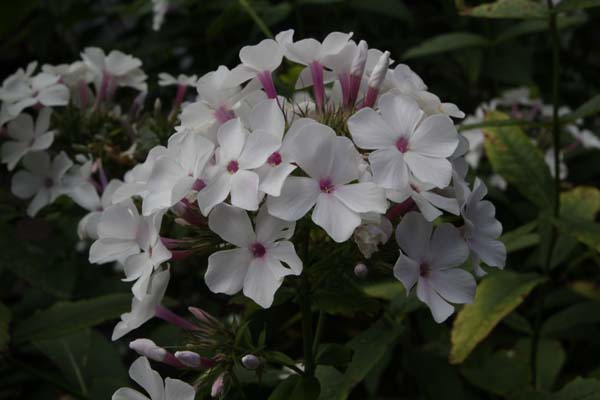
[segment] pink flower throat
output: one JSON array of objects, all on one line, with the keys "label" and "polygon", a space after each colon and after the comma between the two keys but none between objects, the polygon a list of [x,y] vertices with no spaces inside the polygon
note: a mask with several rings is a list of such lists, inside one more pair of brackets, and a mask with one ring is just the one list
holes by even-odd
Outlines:
[{"label": "pink flower throat", "polygon": [[401,137],[397,140],[396,145],[397,149],[402,153],[406,153],[408,150],[409,144],[408,139],[404,137]]},{"label": "pink flower throat", "polygon": [[253,243],[250,247],[250,250],[255,258],[261,258],[265,256],[266,252],[266,250],[264,246],[260,243],[256,242],[257,243]]},{"label": "pink flower throat", "polygon": [[271,154],[267,160],[267,163],[270,165],[275,167],[276,166],[280,165],[282,161],[282,157],[280,153],[279,152],[275,152]]},{"label": "pink flower throat", "polygon": [[231,160],[228,164],[226,169],[227,169],[228,172],[232,174],[236,173],[239,169],[239,163],[235,160]]},{"label": "pink flower throat", "polygon": [[332,193],[335,189],[335,187],[332,182],[330,178],[324,178],[319,181],[319,185],[321,192],[326,193]]}]

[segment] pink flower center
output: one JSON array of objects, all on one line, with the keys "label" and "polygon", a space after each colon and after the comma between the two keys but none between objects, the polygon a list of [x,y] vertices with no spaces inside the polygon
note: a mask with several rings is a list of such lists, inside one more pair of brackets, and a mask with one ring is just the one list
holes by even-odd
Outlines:
[{"label": "pink flower center", "polygon": [[232,174],[236,173],[239,169],[239,165],[237,161],[236,160],[232,160],[228,163],[227,167],[227,171]]},{"label": "pink flower center", "polygon": [[250,247],[250,250],[255,258],[259,258],[263,257],[266,253],[266,250],[264,246],[260,243],[256,242],[257,243],[253,243]]},{"label": "pink flower center", "polygon": [[282,161],[282,157],[280,153],[276,151],[270,155],[267,161],[268,164],[274,167],[280,165]]},{"label": "pink flower center", "polygon": [[215,110],[214,114],[215,120],[216,118],[219,123],[223,124],[228,121],[236,117],[233,111],[229,109],[224,106],[221,106]]},{"label": "pink flower center", "polygon": [[192,187],[193,190],[198,191],[199,191],[206,187],[206,186],[205,182],[201,179],[196,179]]},{"label": "pink flower center", "polygon": [[401,137],[397,140],[396,145],[397,149],[402,153],[404,153],[408,151],[408,148],[409,144],[408,139],[404,137]]},{"label": "pink flower center", "polygon": [[420,266],[420,276],[426,279],[429,274],[430,270],[430,266],[425,262],[422,262]]},{"label": "pink flower center", "polygon": [[335,188],[330,178],[325,178],[320,180],[319,184],[321,192],[326,193],[331,193],[333,192]]},{"label": "pink flower center", "polygon": [[48,177],[44,179],[44,185],[46,188],[50,188],[54,186],[54,183],[52,179]]}]

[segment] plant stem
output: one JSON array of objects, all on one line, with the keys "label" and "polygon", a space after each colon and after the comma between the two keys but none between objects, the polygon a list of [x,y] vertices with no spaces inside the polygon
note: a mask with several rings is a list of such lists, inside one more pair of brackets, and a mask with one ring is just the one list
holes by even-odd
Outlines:
[{"label": "plant stem", "polygon": [[[559,155],[560,145],[560,121],[558,113],[559,103],[560,53],[560,43],[557,25],[557,17],[552,0],[547,0],[547,4],[549,9],[549,29],[551,37],[552,47],[552,102],[553,106],[552,121],[553,154],[554,164],[554,197],[552,214],[554,219],[560,217],[560,159]],[[532,339],[531,360],[532,377],[534,388],[540,389],[540,383],[537,378],[538,372],[537,360],[542,319],[542,311],[545,300],[546,291],[544,287],[541,287],[535,313],[534,330]],[[545,260],[543,273],[549,275],[553,251],[557,240],[558,232],[553,222],[550,232],[549,244]]]},{"label": "plant stem", "polygon": [[325,317],[325,313],[321,310],[318,317],[313,346],[313,353],[315,357],[318,352],[318,347],[319,347],[322,334]]}]

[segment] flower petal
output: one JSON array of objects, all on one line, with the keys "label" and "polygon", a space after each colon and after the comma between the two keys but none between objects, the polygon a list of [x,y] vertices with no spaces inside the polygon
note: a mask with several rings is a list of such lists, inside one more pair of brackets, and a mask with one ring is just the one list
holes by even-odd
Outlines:
[{"label": "flower petal", "polygon": [[339,243],[343,242],[349,239],[354,231],[361,224],[361,218],[357,213],[351,210],[331,194],[320,194],[317,199],[316,205],[312,214],[312,221],[316,224],[324,229],[333,240]]},{"label": "flower petal", "polygon": [[449,304],[439,296],[435,290],[431,286],[427,279],[419,278],[417,286],[417,297],[422,301],[428,305],[435,321],[438,323],[444,322],[454,311],[454,307]]},{"label": "flower petal", "polygon": [[348,128],[352,136],[352,140],[360,148],[371,150],[380,149],[388,147],[395,146],[397,138],[393,128],[386,123],[382,116],[371,108],[363,108],[348,119]]},{"label": "flower petal", "polygon": [[310,178],[290,176],[286,181],[282,188],[280,197],[268,196],[267,201],[268,210],[271,215],[289,221],[295,221],[303,217],[315,204],[319,195],[320,191],[318,182]]},{"label": "flower petal", "polygon": [[451,156],[457,147],[459,142],[456,129],[452,121],[448,116],[440,114],[436,114],[426,118],[418,127],[410,140],[410,150],[416,152],[425,156],[441,158],[445,158]]},{"label": "flower petal", "polygon": [[452,175],[452,164],[447,160],[443,158],[433,158],[411,151],[404,154],[404,159],[410,170],[420,181],[433,184],[439,188],[444,188],[449,185]]},{"label": "flower petal", "polygon": [[296,145],[293,153],[293,157],[301,168],[312,178],[318,180],[324,178],[329,178],[334,160],[335,148],[335,133],[331,128],[321,124],[309,124],[301,129],[297,135],[303,139],[294,141]]},{"label": "flower petal", "polygon": [[232,176],[231,183],[231,204],[246,210],[253,211],[258,210],[259,196],[258,190],[259,180],[258,176],[255,172],[242,170],[240,170]]},{"label": "flower petal", "polygon": [[280,147],[282,141],[277,137],[272,135],[266,131],[259,130],[254,132],[248,136],[243,150],[239,158],[239,169],[252,169],[260,167],[267,161],[268,157]]},{"label": "flower petal", "polygon": [[298,256],[295,250],[293,243],[288,241],[281,241],[276,243],[268,249],[268,255],[286,264],[290,268],[284,268],[288,271],[283,273],[285,275],[298,275],[302,272],[303,266],[302,260]]},{"label": "flower petal", "polygon": [[444,223],[436,228],[432,236],[429,248],[429,254],[428,258],[431,269],[445,269],[457,266],[465,262],[468,257],[469,253],[467,245],[461,236],[457,228],[448,223]]},{"label": "flower petal", "polygon": [[409,183],[409,175],[405,155],[401,153],[394,148],[386,148],[370,153],[369,159],[373,172],[373,178],[381,187],[388,189],[396,189],[401,190],[407,188]]},{"label": "flower petal", "polygon": [[213,253],[208,260],[208,267],[205,276],[205,280],[208,287],[213,293],[224,293],[229,295],[233,295],[241,290],[244,284],[245,277],[252,259],[252,255],[249,249],[238,249],[226,250]]},{"label": "flower petal", "polygon": [[130,366],[129,373],[130,377],[143,388],[145,389],[150,396],[151,400],[160,400],[164,399],[164,386],[163,381],[159,374],[156,371],[152,370],[148,359],[144,357],[140,357]]},{"label": "flower petal", "polygon": [[246,297],[250,298],[263,308],[269,308],[273,302],[275,293],[279,288],[283,282],[283,277],[274,275],[271,269],[278,269],[277,265],[268,265],[271,262],[267,256],[262,258],[254,258],[251,262],[243,284],[243,292]]},{"label": "flower petal", "polygon": [[169,378],[165,378],[165,400],[194,400],[196,394],[195,390],[192,386],[187,383],[180,380]]},{"label": "flower petal", "polygon": [[225,204],[218,204],[209,215],[209,228],[224,240],[239,247],[245,248],[255,241],[256,237],[250,219],[245,211],[235,207]]},{"label": "flower petal", "polygon": [[252,109],[249,121],[249,127],[251,131],[264,131],[282,140],[285,128],[285,119],[282,111],[276,99],[267,99],[259,103]]},{"label": "flower petal", "polygon": [[393,271],[394,277],[400,281],[404,286],[408,296],[408,293],[418,280],[420,268],[419,264],[414,260],[406,256],[401,252],[400,255],[394,266]]},{"label": "flower petal", "polygon": [[205,188],[198,192],[197,197],[198,204],[203,215],[207,216],[214,206],[224,201],[230,193],[232,184],[232,175],[225,171],[221,171]]},{"label": "flower petal", "polygon": [[219,129],[217,134],[218,142],[220,146],[218,153],[220,162],[225,164],[231,160],[237,160],[241,153],[245,145],[248,136],[248,132],[243,127],[239,118],[235,118],[224,123]]},{"label": "flower petal", "polygon": [[401,249],[405,253],[412,259],[418,262],[422,262],[428,253],[429,244],[433,227],[431,223],[426,221],[421,214],[414,212],[409,212],[401,220],[396,229],[396,240]]},{"label": "flower petal", "polygon": [[287,221],[271,216],[268,211],[267,206],[263,205],[260,209],[256,218],[256,240],[261,243],[271,243],[281,239],[290,239],[294,233],[295,223]]},{"label": "flower petal", "polygon": [[384,214],[387,208],[387,204],[384,191],[373,182],[366,182],[364,183],[359,183],[339,186],[335,187],[334,196],[350,209],[355,212],[362,213],[376,212],[377,213]]},{"label": "flower petal", "polygon": [[382,96],[378,103],[382,117],[386,122],[388,126],[392,127],[396,138],[401,137],[410,138],[410,143],[412,148],[412,137],[417,125],[422,118],[424,114],[415,100],[405,95],[401,95],[388,93]]},{"label": "flower petal", "polygon": [[443,270],[431,270],[429,274],[428,279],[430,286],[434,288],[444,299],[452,303],[461,304],[471,303],[474,299],[476,288],[476,282],[473,276],[466,271],[458,268]]},{"label": "flower petal", "polygon": [[486,264],[493,267],[505,267],[507,253],[506,246],[501,241],[483,236],[479,236],[468,239],[468,244],[471,250]]}]

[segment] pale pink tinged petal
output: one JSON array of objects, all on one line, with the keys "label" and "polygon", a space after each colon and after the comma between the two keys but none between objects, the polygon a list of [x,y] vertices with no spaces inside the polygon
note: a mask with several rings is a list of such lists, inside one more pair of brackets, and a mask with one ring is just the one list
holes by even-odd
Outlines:
[{"label": "pale pink tinged petal", "polygon": [[398,225],[396,231],[396,240],[401,249],[411,258],[418,262],[422,262],[429,252],[429,244],[433,227],[431,223],[426,221],[421,214],[414,212],[408,212],[402,219]]},{"label": "pale pink tinged petal", "polygon": [[142,66],[142,61],[122,52],[117,50],[112,50],[106,58],[106,67],[107,71],[114,75],[118,76],[127,74],[133,70]]},{"label": "pale pink tinged petal", "polygon": [[24,142],[10,141],[4,143],[1,148],[1,154],[2,162],[7,164],[7,170],[12,171],[17,164],[20,159],[29,151],[28,144]]},{"label": "pale pink tinged petal", "polygon": [[461,236],[457,228],[447,222],[437,227],[434,232],[430,243],[428,259],[430,262],[431,269],[444,269],[458,266],[467,260],[469,253],[467,245]]},{"label": "pale pink tinged petal", "polygon": [[225,171],[220,172],[205,188],[198,192],[197,198],[198,204],[203,215],[207,216],[214,206],[224,201],[231,191],[232,179],[232,175]]},{"label": "pale pink tinged petal", "polygon": [[217,135],[218,141],[221,147],[219,149],[222,162],[226,163],[231,160],[236,160],[242,152],[248,136],[248,132],[243,127],[239,118],[235,118],[224,123],[219,129]]},{"label": "pale pink tinged petal", "polygon": [[246,210],[253,211],[258,210],[259,196],[258,190],[259,180],[258,176],[255,172],[242,170],[240,170],[232,176],[231,183],[231,204],[235,206]]},{"label": "pale pink tinged petal", "polygon": [[311,70],[309,67],[305,67],[300,73],[295,84],[295,89],[298,90],[303,89],[307,87],[309,87],[313,85],[313,80]]},{"label": "pale pink tinged petal", "polygon": [[427,279],[419,278],[417,286],[417,297],[426,304],[428,305],[435,321],[438,323],[444,322],[454,311],[454,307],[449,304],[440,297],[437,293],[430,285]]},{"label": "pale pink tinged petal", "polygon": [[318,61],[318,58],[320,54],[321,45],[316,39],[309,38],[287,44],[286,48],[287,50],[286,57],[291,61],[300,64],[307,65],[314,61]]},{"label": "pale pink tinged petal", "polygon": [[140,357],[130,366],[129,373],[130,377],[144,389],[150,396],[151,400],[160,400],[164,399],[164,386],[163,381],[159,374],[156,371],[152,370],[148,359],[144,357]]},{"label": "pale pink tinged petal", "polygon": [[263,205],[260,209],[256,218],[255,224],[256,226],[256,240],[261,243],[271,243],[281,239],[287,239],[291,238],[294,232],[295,224],[296,223],[287,221],[271,216],[268,211],[267,206]]},{"label": "pale pink tinged petal", "polygon": [[9,114],[15,116],[19,115],[25,109],[38,103],[37,99],[31,98],[26,98],[22,100],[21,100],[16,103],[11,104],[7,106],[8,115]]},{"label": "pale pink tinged petal", "polygon": [[264,131],[282,140],[285,128],[285,119],[282,111],[276,99],[270,99],[259,102],[251,111],[249,122],[249,129],[252,131]]},{"label": "pale pink tinged petal", "polygon": [[63,85],[55,85],[41,91],[38,96],[37,99],[40,103],[46,106],[64,106],[68,104],[70,95],[69,91],[67,87]]},{"label": "pale pink tinged petal", "polygon": [[269,213],[274,216],[289,221],[295,221],[301,218],[313,207],[316,202],[320,192],[319,185],[317,181],[308,178],[291,176],[286,181],[279,197],[268,196],[267,203]]},{"label": "pale pink tinged petal", "polygon": [[231,86],[236,86],[256,77],[258,71],[244,64],[240,64],[231,70],[228,76],[227,80],[227,84]]},{"label": "pale pink tinged petal", "polygon": [[340,186],[336,187],[333,193],[336,198],[353,211],[360,213],[366,213],[373,212],[382,214],[386,212],[387,204],[384,191],[374,183],[370,182],[365,182]]},{"label": "pale pink tinged petal", "polygon": [[93,184],[87,181],[84,181],[66,192],[67,195],[77,204],[83,208],[89,211],[94,211],[101,207],[100,198],[96,189]]},{"label": "pale pink tinged petal", "polygon": [[312,221],[316,224],[324,229],[333,240],[339,243],[343,242],[349,239],[354,231],[361,224],[361,219],[359,215],[351,210],[331,194],[320,194],[317,199],[316,205],[312,214]]},{"label": "pale pink tinged petal", "polygon": [[487,188],[485,184],[478,178],[475,178],[474,184],[473,186],[473,190],[469,199],[470,202],[474,202],[481,201],[487,194]]},{"label": "pale pink tinged petal", "polygon": [[302,128],[298,135],[299,139],[296,142],[293,157],[301,168],[311,177],[317,180],[324,178],[328,178],[333,164],[335,139],[335,133],[331,128],[321,124],[310,124]]},{"label": "pale pink tinged petal", "polygon": [[240,51],[239,57],[243,64],[249,66],[258,71],[273,71],[281,64],[283,57],[283,53],[279,44],[274,39],[265,39],[256,45],[252,46],[244,46]]},{"label": "pale pink tinged petal", "polygon": [[394,127],[387,124],[380,114],[371,108],[363,108],[348,119],[348,128],[352,136],[353,141],[360,148],[371,150],[381,149],[385,148],[392,147],[397,151],[395,147],[398,136],[394,131]]},{"label": "pale pink tinged petal", "polygon": [[381,187],[388,189],[394,189],[403,190],[409,186],[409,174],[405,159],[406,155],[401,153],[395,148],[386,148],[370,153],[369,159],[373,172],[373,178]]},{"label": "pale pink tinged petal", "polygon": [[49,87],[55,84],[59,81],[60,77],[58,75],[46,73],[43,72],[36,75],[31,81],[32,89],[36,91]]},{"label": "pale pink tinged petal", "polygon": [[322,41],[321,54],[324,55],[335,54],[341,51],[345,47],[352,36],[352,33],[332,32]]},{"label": "pale pink tinged petal", "polygon": [[485,200],[476,203],[467,209],[465,215],[475,227],[477,234],[494,238],[496,238],[502,234],[502,225],[495,217],[495,206],[489,201]]},{"label": "pale pink tinged petal", "polygon": [[283,277],[273,275],[272,269],[268,264],[268,257],[263,257],[261,258],[254,258],[251,262],[244,280],[243,287],[243,294],[254,301],[263,308],[269,308],[273,302],[275,293],[279,288],[283,282]]},{"label": "pale pink tinged petal", "polygon": [[103,238],[95,241],[90,248],[89,259],[90,263],[96,263],[100,264],[114,261],[139,253],[139,248],[134,240],[127,240],[107,238]]},{"label": "pale pink tinged petal", "polygon": [[176,149],[175,158],[184,169],[186,174],[192,173],[196,176],[201,173],[209,159],[213,156],[214,144],[207,138],[201,135],[190,133]]},{"label": "pale pink tinged petal", "polygon": [[346,137],[338,137],[335,138],[334,153],[334,159],[329,176],[335,185],[345,184],[358,179],[360,175],[359,166],[362,160],[361,156],[358,152],[352,141]]},{"label": "pale pink tinged petal", "polygon": [[212,254],[208,260],[208,268],[205,275],[205,280],[208,287],[213,293],[224,293],[229,295],[233,295],[241,290],[251,261],[252,261],[252,255],[249,250],[245,249],[236,249],[220,251]]},{"label": "pale pink tinged petal", "polygon": [[48,149],[52,144],[54,140],[55,131],[51,131],[37,137],[33,143],[32,142],[31,149],[33,151],[42,151]]},{"label": "pale pink tinged petal", "polygon": [[[397,137],[401,136],[408,138],[412,136],[418,123],[422,118],[424,114],[416,101],[409,97],[404,95],[391,94],[387,94],[382,96],[378,103],[382,117],[390,127],[393,127]],[[412,146],[412,137],[410,140]]]},{"label": "pale pink tinged petal", "polygon": [[73,162],[72,162],[64,151],[61,151],[54,159],[52,162],[50,171],[53,179],[57,182],[60,180],[67,171],[67,170],[73,166]]},{"label": "pale pink tinged petal", "polygon": [[44,108],[40,110],[35,124],[35,136],[39,136],[47,132],[50,126],[50,120],[52,112],[52,108]]},{"label": "pale pink tinged petal", "polygon": [[169,204],[169,206],[173,206],[185,197],[193,188],[197,178],[186,176],[175,184],[172,189]]},{"label": "pale pink tinged petal", "polygon": [[148,400],[148,397],[133,389],[129,388],[120,388],[112,395],[111,400]]},{"label": "pale pink tinged petal", "polygon": [[267,194],[278,197],[281,193],[282,188],[287,178],[296,168],[293,164],[282,163],[278,166],[272,166],[268,164],[261,167],[256,171],[259,176],[259,189]]},{"label": "pale pink tinged petal", "polygon": [[271,154],[279,148],[281,144],[281,140],[277,137],[270,134],[266,131],[256,131],[248,136],[245,146],[239,158],[239,169],[252,169],[257,168],[263,165]]},{"label": "pale pink tinged petal", "polygon": [[149,193],[143,198],[142,209],[142,215],[148,216],[158,211],[163,210],[173,205],[170,200],[171,200],[171,193],[168,191],[163,191],[159,192],[153,192]]},{"label": "pale pink tinged petal", "polygon": [[456,199],[442,196],[436,193],[428,191],[424,192],[419,193],[422,197],[433,205],[452,214],[456,215],[460,214],[458,203]]},{"label": "pale pink tinged petal", "polygon": [[489,266],[503,268],[506,262],[507,251],[505,245],[501,241],[486,237],[480,236],[482,237],[476,237],[469,239],[468,244],[472,251],[475,252],[480,259]]},{"label": "pale pink tinged petal", "polygon": [[413,135],[410,140],[410,150],[428,157],[445,158],[451,156],[456,149],[459,143],[458,135],[455,127],[451,119],[445,115],[437,114],[428,117],[420,124]]},{"label": "pale pink tinged petal", "polygon": [[439,188],[444,188],[449,185],[452,175],[452,165],[448,160],[441,158],[432,158],[410,151],[404,154],[404,160],[413,174],[421,181],[433,184]]},{"label": "pale pink tinged petal", "polygon": [[40,209],[51,203],[55,199],[52,199],[52,195],[49,190],[42,188],[33,198],[28,206],[27,213],[30,217],[34,217]]},{"label": "pale pink tinged petal", "polygon": [[157,236],[157,240],[152,246],[152,250],[153,248],[152,254],[150,258],[152,262],[155,267],[171,259],[173,254],[169,251],[166,247]]},{"label": "pale pink tinged petal", "polygon": [[312,124],[316,124],[316,121],[310,118],[300,118],[294,120],[288,130],[285,134],[282,146],[281,145],[280,153],[285,156],[288,162],[292,162],[296,161],[293,156],[293,153],[296,147],[296,141],[302,141],[301,130],[305,127]]},{"label": "pale pink tinged petal", "polygon": [[49,153],[43,152],[34,152],[32,153],[28,153],[23,159],[23,164],[26,169],[39,176],[49,176],[51,166]]},{"label": "pale pink tinged petal", "polygon": [[168,191],[179,180],[187,175],[185,170],[183,170],[178,162],[169,156],[164,156],[157,159],[153,166],[152,171],[148,179],[148,187],[151,189],[163,191]]},{"label": "pale pink tinged petal", "polygon": [[[129,256],[125,261],[124,266],[124,273],[126,278],[122,279],[123,281],[128,282],[136,280],[149,270],[152,272],[153,266],[149,258],[147,253],[140,253]],[[135,296],[139,298],[139,296]]]},{"label": "pale pink tinged petal", "polygon": [[225,204],[220,204],[209,214],[209,228],[224,240],[239,247],[247,247],[256,240],[256,237],[250,219],[245,211],[235,207]]},{"label": "pale pink tinged petal", "polygon": [[420,271],[420,267],[418,263],[412,259],[406,256],[401,252],[400,255],[393,268],[394,277],[400,281],[406,289],[407,295],[410,290],[414,286],[418,279]]},{"label": "pale pink tinged petal", "polygon": [[20,141],[29,141],[34,138],[35,135],[33,118],[28,114],[25,113],[21,114],[7,125],[7,132],[9,136]]},{"label": "pale pink tinged petal", "polygon": [[195,102],[187,105],[183,108],[181,113],[179,117],[181,124],[185,127],[192,128],[201,129],[214,123],[215,122],[214,111],[208,107],[205,103],[201,102]]},{"label": "pale pink tinged petal", "polygon": [[175,379],[169,378],[165,378],[165,400],[194,400],[195,396],[195,391],[194,387],[183,381]]},{"label": "pale pink tinged petal", "polygon": [[268,249],[268,255],[286,264],[289,268],[285,275],[298,275],[302,272],[303,266],[302,260],[298,256],[295,250],[293,243],[286,241],[281,241],[276,243]]},{"label": "pale pink tinged petal", "polygon": [[467,304],[472,302],[474,298],[476,289],[476,282],[474,278],[471,274],[464,270],[456,268],[457,269],[439,270],[431,270],[428,276],[428,280],[431,287],[432,287],[446,300],[452,303],[461,304]]},{"label": "pale pink tinged petal", "polygon": [[142,272],[142,275],[138,278],[132,286],[131,291],[135,298],[141,300],[148,294],[148,290],[150,282],[151,275],[153,270],[153,266],[149,261],[146,267]]},{"label": "pale pink tinged petal", "polygon": [[13,175],[11,182],[11,192],[17,197],[22,199],[26,199],[31,197],[40,190],[43,184],[42,178],[29,172],[24,170],[20,170]]},{"label": "pale pink tinged petal", "polygon": [[411,197],[423,215],[426,220],[431,222],[435,220],[435,219],[443,214],[443,212],[436,208],[419,193],[413,193]]},{"label": "pale pink tinged petal", "polygon": [[139,221],[139,214],[135,205],[131,200],[127,200],[122,203],[109,207],[103,213],[98,228],[98,233],[101,238],[111,238],[129,240],[134,240],[137,234]]}]

